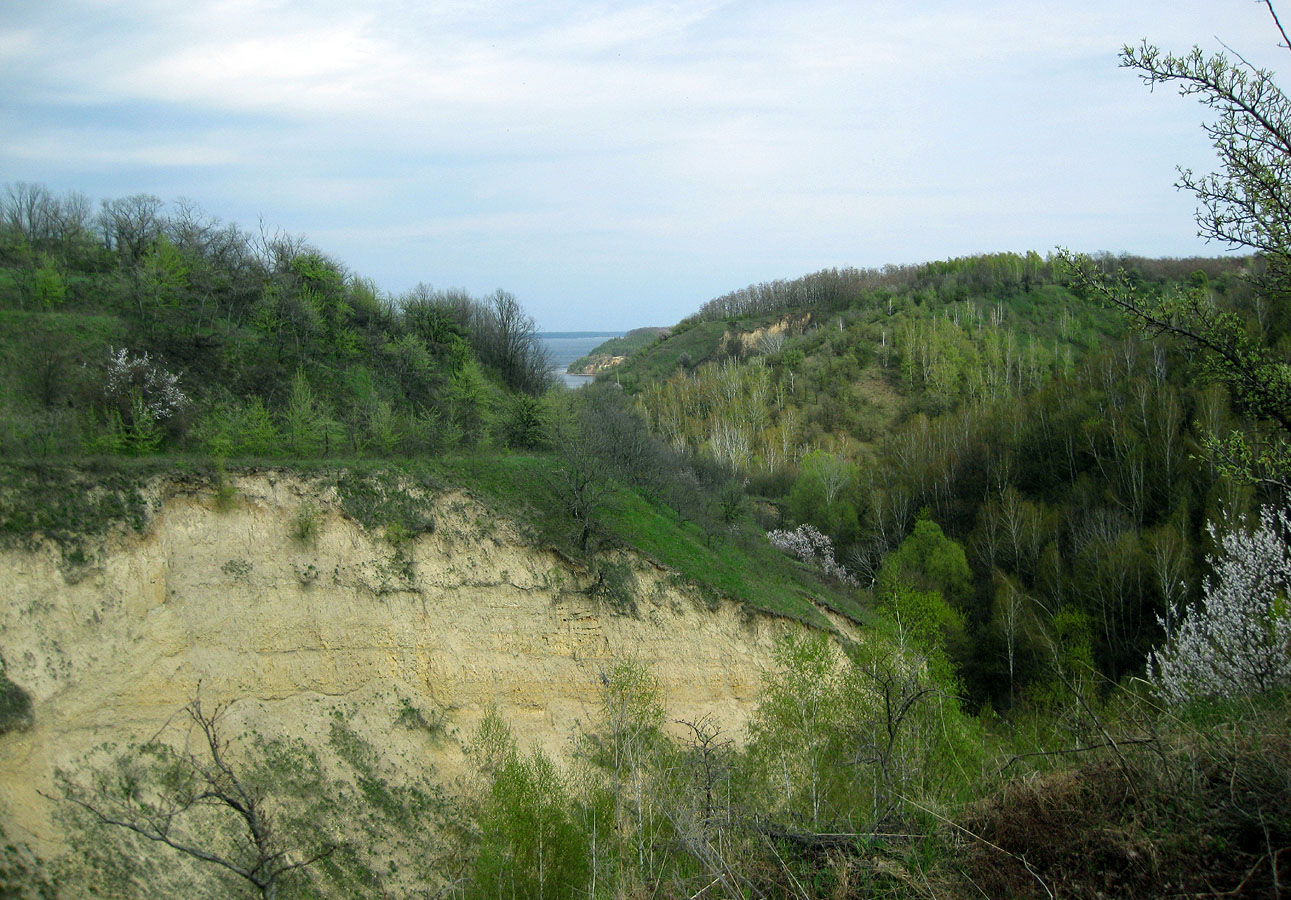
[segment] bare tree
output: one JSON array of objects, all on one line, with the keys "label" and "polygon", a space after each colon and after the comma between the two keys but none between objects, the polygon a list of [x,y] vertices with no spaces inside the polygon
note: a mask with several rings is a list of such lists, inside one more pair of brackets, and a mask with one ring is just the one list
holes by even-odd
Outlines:
[{"label": "bare tree", "polygon": [[[87,811],[100,824],[114,826],[236,875],[255,889],[263,900],[274,900],[289,874],[309,866],[332,853],[336,846],[324,843],[307,850],[291,847],[293,836],[279,831],[265,791],[238,774],[228,757],[229,740],[221,733],[221,720],[228,707],[221,704],[208,714],[197,697],[182,710],[189,723],[183,750],[177,750],[156,738],[117,760],[114,766],[91,773],[88,783],[60,771],[61,799]],[[236,833],[231,839],[221,829]]]},{"label": "bare tree", "polygon": [[111,201],[104,201],[98,219],[107,246],[117,251],[123,259],[131,263],[137,262],[157,237],[161,235],[165,224],[161,212],[164,204],[157,196],[139,194]]},{"label": "bare tree", "polygon": [[538,337],[536,325],[531,317],[526,315],[514,295],[499,289],[481,304],[476,304],[471,325],[472,341],[482,361],[496,369],[510,388],[536,395],[541,394],[551,384],[550,361],[545,347]]}]

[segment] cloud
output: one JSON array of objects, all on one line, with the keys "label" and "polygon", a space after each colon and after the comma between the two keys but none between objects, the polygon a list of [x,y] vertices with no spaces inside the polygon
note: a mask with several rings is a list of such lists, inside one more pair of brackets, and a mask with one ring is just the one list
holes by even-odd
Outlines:
[{"label": "cloud", "polygon": [[9,89],[0,102],[0,166],[15,180],[49,180],[99,196],[188,194],[225,219],[265,219],[314,241],[393,291],[424,280],[510,287],[551,326],[577,327],[576,316],[597,316],[599,297],[618,296],[617,308],[703,302],[695,291],[721,291],[765,277],[794,277],[820,264],[882,265],[979,250],[1079,247],[1196,252],[1188,201],[1169,189],[1175,162],[1205,169],[1209,159],[1195,104],[1149,93],[1116,66],[1116,48],[1147,35],[1177,50],[1221,38],[1265,65],[1282,61],[1265,15],[1247,0],[1058,3],[1047,0],[934,0],[912,5],[860,0],[741,0],[737,2],[445,0],[436,3],[225,0],[192,5],[158,0],[12,0],[0,25],[0,73]]}]

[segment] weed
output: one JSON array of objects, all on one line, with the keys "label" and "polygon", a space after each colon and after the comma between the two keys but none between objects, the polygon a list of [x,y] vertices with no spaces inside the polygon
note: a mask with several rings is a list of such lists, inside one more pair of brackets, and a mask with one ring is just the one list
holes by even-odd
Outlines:
[{"label": "weed", "polygon": [[591,589],[593,596],[608,603],[619,613],[639,616],[636,601],[636,579],[628,563],[605,560],[598,560],[596,566],[596,580]]},{"label": "weed", "polygon": [[236,580],[245,580],[249,575],[253,568],[253,564],[249,561],[241,558],[235,558],[227,560],[221,567],[221,571],[226,575]]},{"label": "weed", "polygon": [[432,709],[429,713],[425,712],[406,698],[399,697],[400,710],[396,718],[398,724],[410,730],[421,730],[426,732],[433,738],[437,740],[445,736],[447,720],[445,713],[437,709]]},{"label": "weed", "polygon": [[306,545],[312,545],[321,529],[321,511],[313,502],[306,500],[299,507],[292,523],[292,535],[299,542]]},{"label": "weed", "polygon": [[35,463],[7,463],[0,466],[0,542],[32,548],[42,540],[52,541],[68,553],[84,552],[84,541],[104,534],[114,526],[124,526],[141,533],[152,518],[144,488],[157,471],[156,465],[144,464],[60,466]]},{"label": "weed", "polygon": [[433,483],[423,475],[419,480],[411,469],[398,472],[390,471],[366,472],[348,470],[337,475],[336,485],[344,512],[369,531],[383,530],[388,541],[395,546],[417,536],[434,532],[435,522],[430,508],[433,495]]},{"label": "weed", "polygon": [[239,491],[231,482],[222,461],[216,461],[214,468],[214,480],[215,484],[214,497],[217,510],[221,512],[227,512],[233,507],[239,495]]}]

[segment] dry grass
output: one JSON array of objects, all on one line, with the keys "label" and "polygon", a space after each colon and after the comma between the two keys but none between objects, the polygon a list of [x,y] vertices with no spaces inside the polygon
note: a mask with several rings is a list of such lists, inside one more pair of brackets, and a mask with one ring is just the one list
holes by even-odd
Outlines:
[{"label": "dry grass", "polygon": [[1291,897],[1291,715],[1283,702],[1247,717],[1221,724],[1183,726],[1180,722],[1156,744],[1121,756],[1109,755],[1076,768],[1018,780],[968,811],[961,823],[979,839],[965,841],[957,862],[965,880],[957,894],[972,896],[1042,898]]}]

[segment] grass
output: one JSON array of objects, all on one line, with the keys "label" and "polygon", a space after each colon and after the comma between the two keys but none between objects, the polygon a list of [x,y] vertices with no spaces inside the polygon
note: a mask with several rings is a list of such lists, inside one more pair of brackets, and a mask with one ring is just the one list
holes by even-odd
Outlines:
[{"label": "grass", "polygon": [[[850,589],[823,583],[811,571],[772,549],[760,532],[747,525],[740,534],[709,537],[692,522],[679,522],[674,511],[630,488],[620,488],[598,516],[607,540],[621,543],[722,596],[745,603],[754,608],[821,626],[828,624],[817,605],[823,605],[857,621],[865,614]],[[550,454],[507,454],[440,459],[435,464],[442,481],[465,486],[495,509],[521,525],[531,538],[574,554],[572,523],[565,520],[551,484],[557,461]]]},{"label": "grass", "polygon": [[1284,692],[1261,697],[1196,705],[1190,708],[1138,710],[1130,720],[1103,722],[1120,745],[1053,759],[1056,768],[1019,774],[958,814],[955,829],[940,852],[941,897],[1095,898],[1180,897],[1280,897],[1291,882],[1291,696]]},{"label": "grass", "polygon": [[710,540],[694,523],[678,522],[672,511],[631,491],[619,492],[604,519],[613,536],[691,580],[710,587],[723,596],[742,601],[752,607],[817,625],[828,625],[817,605],[821,604],[857,621],[865,613],[847,588],[823,584],[811,571],[774,550],[759,532],[751,529]]}]

